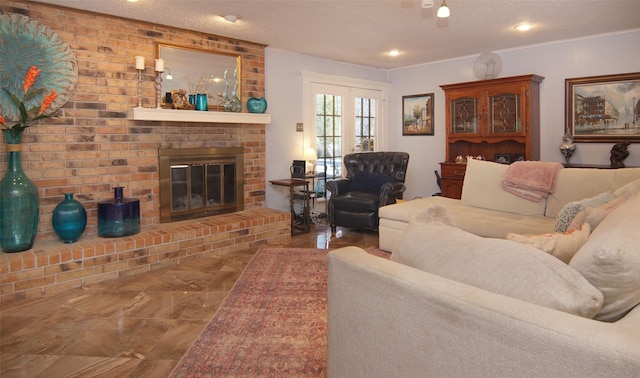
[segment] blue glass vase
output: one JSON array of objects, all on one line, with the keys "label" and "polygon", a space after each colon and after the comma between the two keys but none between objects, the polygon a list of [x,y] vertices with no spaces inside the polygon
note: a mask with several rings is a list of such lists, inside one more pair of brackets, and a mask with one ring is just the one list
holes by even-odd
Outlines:
[{"label": "blue glass vase", "polygon": [[196,95],[196,99],[195,108],[197,110],[204,111],[208,111],[208,95],[205,93],[200,93]]},{"label": "blue glass vase", "polygon": [[38,191],[34,183],[24,173],[21,162],[21,142],[24,129],[16,130],[6,129],[2,130],[5,140],[8,158],[8,166],[6,174],[0,182],[0,246],[4,252],[10,253],[24,251],[32,248],[37,232],[39,217],[39,202]]},{"label": "blue glass vase", "polygon": [[120,237],[133,235],[140,232],[140,200],[133,198],[125,198],[123,195],[123,187],[114,187],[114,199],[111,199],[98,202],[98,236],[103,237]]},{"label": "blue glass vase", "polygon": [[73,193],[65,193],[64,198],[55,208],[52,215],[52,222],[54,231],[61,240],[66,243],[75,243],[84,231],[87,223],[87,214],[83,205],[78,201],[73,198]]}]

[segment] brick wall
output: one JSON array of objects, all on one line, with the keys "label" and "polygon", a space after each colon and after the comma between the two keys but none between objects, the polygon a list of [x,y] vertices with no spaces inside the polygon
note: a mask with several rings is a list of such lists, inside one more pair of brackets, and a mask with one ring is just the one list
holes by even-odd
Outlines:
[{"label": "brick wall", "polygon": [[[2,0],[1,12],[23,14],[52,28],[73,50],[77,60],[79,75],[77,86],[71,99],[53,118],[44,120],[26,130],[23,140],[23,166],[27,175],[35,182],[40,194],[40,221],[36,244],[57,239],[50,224],[53,208],[63,199],[63,193],[70,192],[87,208],[88,224],[83,238],[95,236],[97,229],[97,201],[113,198],[113,186],[123,186],[125,196],[140,198],[142,227],[159,224],[158,148],[244,147],[245,210],[265,208],[265,129],[265,125],[201,124],[130,121],[126,117],[126,110],[137,106],[137,72],[134,66],[136,55],[146,56],[146,67],[143,82],[143,107],[155,106],[155,86],[152,66],[156,41],[242,55],[242,99],[264,96],[264,45],[142,22],[24,1]],[[6,153],[0,153],[0,176],[6,169]]]},{"label": "brick wall", "polygon": [[[18,253],[0,253],[0,305],[9,301],[62,291],[89,283],[121,277],[179,263],[184,259],[254,248],[263,244],[287,244],[290,240],[290,213],[265,208],[265,129],[266,125],[244,124],[217,124],[131,121],[125,118],[127,110],[137,106],[137,72],[134,67],[136,55],[146,56],[147,67],[143,85],[143,106],[155,107],[155,86],[152,65],[156,41],[242,55],[242,99],[264,96],[264,45],[216,36],[19,0],[2,0],[0,8],[2,12],[23,14],[50,27],[69,44],[76,56],[79,72],[77,87],[69,102],[53,118],[44,120],[27,130],[23,139],[23,168],[38,188],[40,197],[40,223],[35,245],[31,250]],[[200,148],[204,147],[244,147],[244,211],[167,224],[159,224],[158,148]],[[97,202],[112,198],[115,186],[123,186],[125,196],[140,198],[142,230],[139,234],[122,238],[97,238]],[[51,227],[51,213],[67,191],[84,204],[88,214],[88,227],[78,242],[66,245],[58,240]],[[0,151],[0,178],[6,170],[6,153]]]}]

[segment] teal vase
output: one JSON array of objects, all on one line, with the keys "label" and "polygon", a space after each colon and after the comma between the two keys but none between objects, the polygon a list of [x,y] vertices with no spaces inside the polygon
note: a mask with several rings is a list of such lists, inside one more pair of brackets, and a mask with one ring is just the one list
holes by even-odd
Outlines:
[{"label": "teal vase", "polygon": [[7,172],[0,182],[0,246],[4,252],[10,253],[24,251],[32,248],[37,232],[39,217],[39,201],[37,187],[25,174],[22,168],[20,147],[24,129],[18,130],[6,129],[2,130],[7,148],[8,162]]},{"label": "teal vase", "polygon": [[52,222],[54,231],[61,240],[66,243],[75,243],[84,231],[87,223],[87,214],[83,205],[78,201],[73,198],[73,193],[65,193],[64,198],[55,208],[52,215]]}]

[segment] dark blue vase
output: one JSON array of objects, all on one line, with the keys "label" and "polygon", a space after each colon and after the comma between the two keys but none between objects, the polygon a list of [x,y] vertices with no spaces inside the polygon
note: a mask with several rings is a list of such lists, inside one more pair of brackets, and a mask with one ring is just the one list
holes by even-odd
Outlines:
[{"label": "dark blue vase", "polygon": [[5,129],[2,130],[5,140],[8,158],[8,168],[4,177],[0,182],[0,246],[4,252],[10,253],[24,251],[32,248],[37,232],[39,217],[39,202],[38,191],[34,183],[24,173],[21,162],[21,141],[24,129],[17,130]]},{"label": "dark blue vase", "polygon": [[114,199],[98,202],[98,236],[103,237],[120,237],[133,235],[140,232],[140,199],[126,198],[123,195],[123,187],[114,187]]},{"label": "dark blue vase", "polygon": [[74,199],[72,193],[64,193],[64,199],[55,208],[52,215],[52,222],[54,231],[63,242],[68,243],[72,243],[77,241],[84,231],[87,223],[87,214],[83,205],[78,201]]}]

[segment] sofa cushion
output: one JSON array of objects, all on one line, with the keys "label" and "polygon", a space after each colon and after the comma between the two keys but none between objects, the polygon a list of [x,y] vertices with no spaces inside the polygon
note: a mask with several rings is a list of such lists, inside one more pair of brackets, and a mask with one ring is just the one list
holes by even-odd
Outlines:
[{"label": "sofa cushion", "polygon": [[590,282],[604,294],[604,303],[601,310],[595,318],[604,321],[614,321],[623,317],[626,313],[640,302],[640,246],[638,235],[640,228],[640,193],[635,195],[611,212],[592,233],[585,245],[574,256],[569,265],[580,273]]},{"label": "sofa cushion", "polygon": [[429,197],[411,200],[404,203],[381,207],[379,211],[380,217],[380,226],[386,225],[404,232],[412,218],[420,211],[435,204],[440,204],[448,209],[457,227],[461,229],[483,237],[504,238],[509,232],[524,234],[528,233],[537,234],[552,232],[555,224],[555,219],[542,216],[531,216],[492,210],[469,206],[463,206],[459,200],[438,196]]},{"label": "sofa cushion", "polygon": [[612,192],[604,192],[592,197],[570,202],[563,207],[556,219],[556,224],[554,228],[554,232],[564,232],[568,230],[571,223],[578,214],[586,208],[595,207],[605,204],[616,198]]},{"label": "sofa cushion", "polygon": [[530,245],[552,255],[567,264],[575,254],[586,242],[591,232],[591,227],[589,223],[585,223],[576,229],[572,229],[563,233],[559,232],[540,234],[521,234],[511,233],[507,234],[506,239],[525,244]]},{"label": "sofa cushion", "polygon": [[502,179],[508,167],[508,165],[485,161],[470,159],[467,163],[462,192],[461,203],[464,205],[505,212],[516,213],[527,215],[544,215],[545,209],[545,201],[535,202],[525,199],[519,197],[506,191],[502,187]]},{"label": "sofa cushion", "polygon": [[564,168],[559,172],[556,184],[556,190],[547,197],[546,216],[551,217],[556,217],[559,213],[563,206],[569,202],[591,197],[604,192],[616,190],[633,181],[640,179],[640,168],[608,169],[578,168]]},{"label": "sofa cushion", "polygon": [[450,219],[445,208],[435,205],[419,213],[411,222],[403,238],[397,243],[392,255],[391,260],[423,270],[433,274],[500,294],[585,317],[593,317],[599,311],[603,301],[602,294],[577,272],[556,258],[533,247],[502,239],[486,239],[458,229],[450,225]]}]

